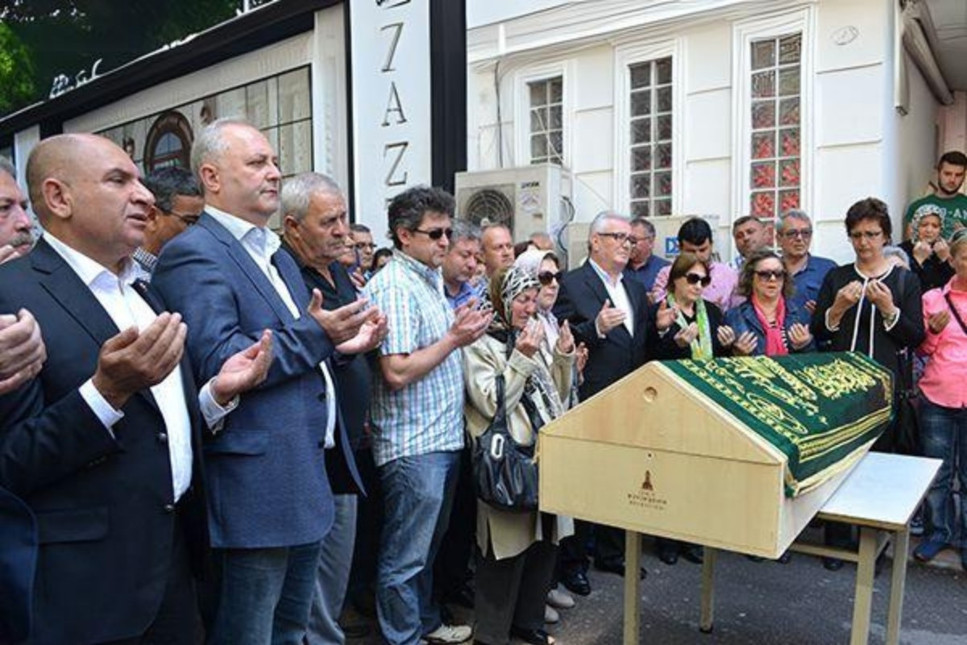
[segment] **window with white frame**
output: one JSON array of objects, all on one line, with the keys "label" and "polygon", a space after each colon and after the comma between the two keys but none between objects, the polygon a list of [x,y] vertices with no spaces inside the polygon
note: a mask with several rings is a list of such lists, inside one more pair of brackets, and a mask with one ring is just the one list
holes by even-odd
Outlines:
[{"label": "window with white frame", "polygon": [[751,92],[750,189],[749,213],[760,218],[773,218],[785,211],[800,207],[801,171],[801,111],[802,33],[794,33],[776,37],[752,40],[751,49],[750,88]]},{"label": "window with white frame", "polygon": [[530,164],[549,162],[563,164],[563,75],[550,78],[528,82],[530,129]]},{"label": "window with white frame", "polygon": [[670,215],[672,208],[672,115],[673,108],[672,57],[666,57],[655,60],[635,63],[628,66],[629,84],[629,161],[630,173],[629,198],[632,215],[645,217]]}]

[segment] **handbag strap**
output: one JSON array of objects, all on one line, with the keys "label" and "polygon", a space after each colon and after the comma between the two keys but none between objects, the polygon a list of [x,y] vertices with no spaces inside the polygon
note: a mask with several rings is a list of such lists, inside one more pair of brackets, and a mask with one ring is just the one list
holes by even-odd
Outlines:
[{"label": "handbag strap", "polygon": [[502,433],[507,434],[506,417],[506,412],[505,389],[504,378],[502,374],[498,373],[495,378],[496,398],[496,409],[494,417],[490,427],[496,429]]},{"label": "handbag strap", "polygon": [[953,304],[948,293],[944,297],[946,301],[951,312],[965,334],[967,336],[967,327],[959,313]]}]

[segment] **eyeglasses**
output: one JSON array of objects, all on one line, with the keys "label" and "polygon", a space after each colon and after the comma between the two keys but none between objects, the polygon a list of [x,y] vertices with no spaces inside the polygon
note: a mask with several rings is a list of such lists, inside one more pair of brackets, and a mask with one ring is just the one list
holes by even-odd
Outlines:
[{"label": "eyeglasses", "polygon": [[854,241],[858,241],[862,239],[871,240],[875,239],[882,235],[883,231],[854,231],[849,233],[849,237]]},{"label": "eyeglasses", "polygon": [[448,239],[452,239],[453,229],[451,228],[436,228],[428,230],[413,229],[413,232],[426,235],[430,240],[437,241],[441,239],[445,235]]},{"label": "eyeglasses", "polygon": [[800,230],[793,230],[785,231],[779,234],[782,238],[791,240],[797,238],[808,239],[812,237],[813,231],[810,229],[802,229]]},{"label": "eyeglasses", "polygon": [[628,243],[633,246],[638,242],[638,238],[634,236],[619,232],[602,232],[597,235],[611,238],[615,240],[620,244]]},{"label": "eyeglasses", "polygon": [[689,273],[684,276],[686,280],[689,285],[693,285],[701,283],[701,287],[707,287],[711,282],[711,277],[707,275],[702,275],[694,273]]},{"label": "eyeglasses", "polygon": [[549,286],[553,281],[557,281],[559,284],[563,273],[561,272],[555,272],[546,271],[540,272],[537,276],[538,280],[542,286]]},{"label": "eyeglasses", "polygon": [[196,224],[200,218],[200,214],[190,213],[180,213],[174,211],[165,213],[178,219],[187,226],[192,226]]},{"label": "eyeglasses", "polygon": [[783,270],[758,270],[753,273],[761,279],[767,281],[773,279],[780,280],[784,280],[786,276],[786,272]]}]

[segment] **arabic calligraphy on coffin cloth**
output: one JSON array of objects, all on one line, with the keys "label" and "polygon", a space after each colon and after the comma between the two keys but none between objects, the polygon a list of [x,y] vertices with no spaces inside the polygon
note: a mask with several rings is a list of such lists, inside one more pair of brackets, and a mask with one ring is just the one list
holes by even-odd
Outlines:
[{"label": "arabic calligraphy on coffin cloth", "polygon": [[781,451],[787,458],[785,473],[786,495],[793,497],[812,489],[855,463],[886,428],[891,419],[892,375],[866,356],[854,353],[813,353],[772,358],[763,356],[700,361],[692,360],[670,361],[662,363],[677,376],[709,398],[723,410]]}]

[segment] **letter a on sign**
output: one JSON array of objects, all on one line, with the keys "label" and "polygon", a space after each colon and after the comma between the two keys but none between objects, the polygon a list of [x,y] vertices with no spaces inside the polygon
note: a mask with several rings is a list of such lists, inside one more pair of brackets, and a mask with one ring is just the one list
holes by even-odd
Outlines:
[{"label": "letter a on sign", "polygon": [[391,113],[397,113],[395,124],[402,124],[407,122],[401,103],[395,82],[391,82],[390,87],[390,91],[387,106],[382,124],[383,127],[390,126]]}]

